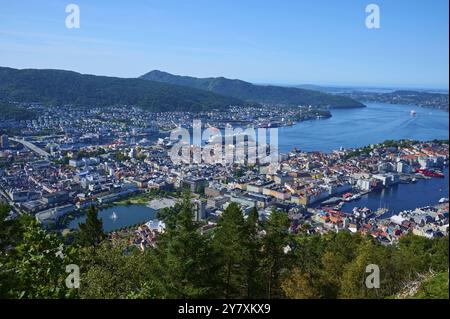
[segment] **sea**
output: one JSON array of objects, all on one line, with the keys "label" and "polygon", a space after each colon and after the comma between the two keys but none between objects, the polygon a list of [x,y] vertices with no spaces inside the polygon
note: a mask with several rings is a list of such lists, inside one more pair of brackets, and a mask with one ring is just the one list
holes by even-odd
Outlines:
[{"label": "sea", "polygon": [[[399,105],[376,103],[367,103],[365,108],[345,109],[338,109],[332,110],[332,118],[306,121],[278,129],[279,152],[288,152],[295,148],[305,151],[318,151],[329,152],[341,148],[355,148],[371,144],[379,143],[389,139],[412,139],[416,140],[449,139],[449,117],[447,112],[440,110],[407,105]],[[440,198],[449,197],[449,171],[445,169],[445,178],[436,178],[421,180],[412,184],[400,184],[387,189],[380,190],[361,197],[361,199],[345,204],[343,210],[349,212],[355,207],[366,207],[375,210],[381,207],[389,209],[389,215],[405,210],[437,204]],[[155,211],[144,205],[131,205],[129,206],[117,206],[103,210],[99,214],[103,221],[105,232],[147,221],[155,218]],[[84,216],[70,222],[69,228],[76,228],[79,223],[84,221]],[[411,116],[411,111],[415,111],[416,116]],[[118,218],[113,218],[113,212]]]},{"label": "sea", "polygon": [[[301,122],[291,126],[282,127],[278,129],[278,140],[280,152],[290,152],[294,147],[306,151],[321,151],[328,152],[342,148],[354,148],[382,142],[389,139],[412,139],[416,140],[449,139],[449,113],[442,110],[406,105],[375,103],[366,103],[367,107],[350,109],[331,109],[332,117],[327,119],[320,119]],[[411,111],[416,111],[416,116],[411,116]]]},{"label": "sea", "polygon": [[[341,148],[355,148],[382,142],[389,139],[410,139],[424,141],[436,139],[449,139],[449,113],[442,110],[407,105],[376,103],[366,103],[367,107],[363,108],[332,110],[332,118],[300,122],[293,126],[279,128],[278,135],[280,152],[289,152],[295,147],[304,151],[317,151],[330,152]],[[388,216],[403,211],[436,204],[443,197],[449,198],[449,170],[444,169],[445,178],[436,178],[420,180],[416,183],[406,184],[401,184],[364,195],[359,200],[346,203],[343,207],[343,211],[351,212],[354,207],[367,207],[373,210],[380,208],[389,208]],[[411,116],[411,111],[415,112],[417,116]]]}]

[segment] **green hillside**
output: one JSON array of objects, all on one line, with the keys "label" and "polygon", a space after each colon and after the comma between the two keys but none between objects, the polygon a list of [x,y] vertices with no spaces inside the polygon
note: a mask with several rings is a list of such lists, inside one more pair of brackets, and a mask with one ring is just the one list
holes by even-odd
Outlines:
[{"label": "green hillside", "polygon": [[341,108],[346,108],[365,107],[361,103],[347,97],[338,96],[316,91],[297,88],[289,87],[255,85],[245,81],[228,79],[222,77],[212,78],[199,78],[173,75],[168,73],[154,70],[140,77],[143,79],[185,86],[225,95],[247,101],[270,104],[297,105],[311,105],[320,107]]},{"label": "green hillside", "polygon": [[448,272],[442,273],[437,274],[426,280],[421,284],[416,294],[413,298],[422,299],[449,299],[449,276]]},{"label": "green hillside", "polygon": [[140,79],[121,78],[89,75],[85,75],[70,71],[58,70],[17,69],[0,67],[0,100],[20,102],[40,102],[53,105],[70,104],[87,107],[94,106],[127,105],[136,105],[151,111],[195,111],[208,110],[217,108],[222,109],[232,105],[245,104],[245,102],[235,98],[223,96],[214,93],[196,89]]}]

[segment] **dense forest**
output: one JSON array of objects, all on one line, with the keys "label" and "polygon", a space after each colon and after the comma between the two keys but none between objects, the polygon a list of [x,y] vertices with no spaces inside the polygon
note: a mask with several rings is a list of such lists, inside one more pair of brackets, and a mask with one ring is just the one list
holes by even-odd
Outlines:
[{"label": "dense forest", "polygon": [[86,107],[97,106],[126,105],[136,105],[150,111],[197,111],[217,109],[223,109],[231,105],[245,105],[246,103],[238,99],[196,89],[140,79],[85,75],[74,72],[61,70],[47,70],[27,69],[21,70],[10,68],[0,67],[0,100],[19,102],[39,102],[52,105],[63,105],[67,104]]},{"label": "dense forest", "polygon": [[363,107],[365,106],[361,103],[348,97],[333,95],[317,91],[291,87],[285,87],[269,85],[255,85],[251,83],[240,80],[232,80],[221,77],[215,78],[199,78],[173,75],[165,72],[154,70],[140,77],[143,79],[185,86],[212,92],[240,99],[242,100],[268,104],[281,105],[311,105],[316,107],[347,108]]},{"label": "dense forest", "polygon": [[[5,220],[9,207],[5,204],[0,206],[0,298],[289,298],[394,298],[399,296],[425,298],[448,298],[448,238],[428,239],[411,235],[402,238],[397,246],[383,246],[372,238],[343,232],[320,235],[308,235],[306,226],[296,234],[289,233],[290,222],[285,212],[273,211],[267,221],[261,222],[255,209],[245,219],[237,203],[230,204],[223,214],[214,230],[202,232],[199,224],[193,221],[193,208],[187,194],[184,201],[173,208],[165,210],[160,216],[166,223],[166,231],[158,237],[156,248],[142,251],[129,245],[128,241],[106,239],[96,209],[92,206],[88,211],[87,218],[72,242],[56,234],[47,232],[31,217],[24,215],[15,220]],[[68,275],[64,268],[70,264],[80,265],[81,285],[76,289],[66,289],[65,279]],[[365,284],[366,267],[371,263],[380,267],[380,288],[368,289]],[[414,296],[402,294],[412,281],[427,277]],[[426,277],[430,272],[436,275]]]}]

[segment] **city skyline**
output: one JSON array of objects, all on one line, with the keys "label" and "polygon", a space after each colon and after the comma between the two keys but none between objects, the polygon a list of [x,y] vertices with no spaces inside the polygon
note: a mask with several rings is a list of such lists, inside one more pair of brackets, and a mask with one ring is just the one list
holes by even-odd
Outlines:
[{"label": "city skyline", "polygon": [[413,5],[404,1],[377,1],[380,11],[381,29],[367,29],[365,8],[371,1],[343,1],[338,4],[326,0],[318,4],[288,1],[284,6],[277,6],[272,2],[262,4],[251,1],[237,5],[229,2],[208,3],[201,1],[186,3],[154,1],[149,4],[135,4],[128,6],[98,2],[74,1],[80,8],[80,29],[67,29],[65,25],[67,3],[59,1],[47,1],[25,5],[20,1],[3,1],[0,25],[0,58],[3,66],[18,68],[39,68],[64,69],[91,74],[124,77],[137,77],[155,68],[176,74],[200,77],[217,77],[237,78],[254,83],[267,83],[288,85],[307,84],[346,86],[358,86],[448,89],[448,2],[444,1],[415,1]]}]

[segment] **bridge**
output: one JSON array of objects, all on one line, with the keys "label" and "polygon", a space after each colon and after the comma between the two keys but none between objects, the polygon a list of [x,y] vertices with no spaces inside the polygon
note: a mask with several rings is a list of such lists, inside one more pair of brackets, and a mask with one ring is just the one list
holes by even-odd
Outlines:
[{"label": "bridge", "polygon": [[19,143],[23,145],[32,151],[38,154],[39,155],[47,158],[51,156],[51,154],[40,148],[30,142],[23,140],[24,139],[8,138],[12,141]]}]

